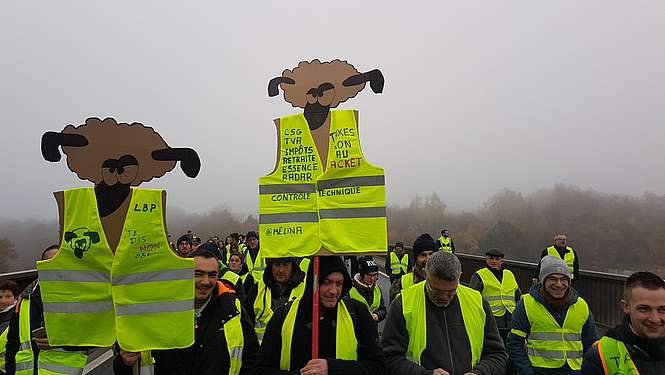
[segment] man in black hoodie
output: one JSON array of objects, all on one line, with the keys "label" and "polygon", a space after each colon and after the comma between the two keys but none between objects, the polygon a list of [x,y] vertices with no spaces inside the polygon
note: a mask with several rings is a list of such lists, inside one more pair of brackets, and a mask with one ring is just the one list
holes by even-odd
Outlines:
[{"label": "man in black hoodie", "polygon": [[310,263],[304,295],[277,310],[268,324],[260,351],[257,373],[266,374],[378,375],[385,372],[383,355],[378,345],[374,322],[363,303],[347,298],[352,283],[344,264],[339,256],[320,257],[319,276],[319,359],[312,359],[312,323],[313,270],[314,260]]},{"label": "man in black hoodie", "polygon": [[304,284],[305,274],[298,266],[296,258],[272,258],[267,261],[266,271],[262,273],[263,278],[252,288],[248,294],[245,307],[254,325],[259,342],[262,342],[265,329],[275,310],[297,297],[302,296],[305,286]]},{"label": "man in black hoodie", "polygon": [[638,272],[631,275],[626,282],[622,307],[626,316],[623,323],[611,330],[588,350],[585,356],[582,368],[582,375],[618,375],[622,374],[659,375],[665,374],[665,282],[658,276],[649,272]]}]

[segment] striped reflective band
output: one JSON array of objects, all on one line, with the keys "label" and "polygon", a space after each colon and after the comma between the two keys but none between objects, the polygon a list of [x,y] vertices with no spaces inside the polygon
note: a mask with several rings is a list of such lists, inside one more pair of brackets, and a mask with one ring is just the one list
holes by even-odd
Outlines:
[{"label": "striped reflective band", "polygon": [[117,315],[128,315],[154,313],[175,312],[182,312],[190,310],[193,310],[194,303],[193,299],[184,301],[161,302],[137,304],[117,305],[116,308]]},{"label": "striped reflective band", "polygon": [[315,212],[299,212],[295,213],[291,213],[269,214],[260,214],[259,221],[260,224],[277,224],[281,223],[302,222],[318,222],[318,214]]},{"label": "striped reflective band", "polygon": [[32,370],[33,368],[33,361],[31,358],[30,361],[26,362],[22,362],[18,363],[15,364],[15,368],[16,372],[21,371]]},{"label": "striped reflective band", "polygon": [[241,346],[231,347],[230,353],[232,358],[241,358],[242,356],[243,351],[243,347]]},{"label": "striped reflective band", "polygon": [[46,363],[38,362],[38,370],[44,370],[55,373],[59,374],[63,374],[74,375],[81,374],[84,368],[79,368],[67,366],[60,364]]},{"label": "striped reflective band", "polygon": [[[548,350],[538,350],[531,347],[527,347],[527,354],[532,357],[537,357],[551,359],[557,359],[559,360],[564,359],[564,351]],[[565,356],[569,359],[575,359],[582,358],[582,351],[568,351]]]},{"label": "striped reflective band", "polygon": [[366,176],[364,177],[352,177],[336,179],[326,180],[321,180],[317,182],[317,186],[319,190],[347,187],[364,186],[381,186],[385,185],[385,176]]},{"label": "striped reflective band", "polygon": [[[561,341],[562,337],[562,333],[550,332],[552,333],[540,332],[530,332],[528,339],[530,340],[553,341]],[[564,333],[563,337],[565,341],[581,341],[582,339],[581,334],[569,333]]]},{"label": "striped reflective band", "polygon": [[23,342],[20,344],[19,351],[27,350],[31,350],[31,346],[30,341],[26,342]]},{"label": "striped reflective band", "polygon": [[483,298],[488,301],[505,300],[514,301],[514,296],[487,296]]},{"label": "striped reflective band", "polygon": [[113,304],[111,300],[104,300],[102,301],[78,302],[44,302],[43,304],[45,312],[54,313],[93,313],[98,312],[113,311]]},{"label": "striped reflective band", "polygon": [[127,275],[112,276],[112,285],[116,286],[121,285],[126,285],[140,283],[161,281],[182,280],[192,280],[194,277],[194,271],[190,268],[185,269],[167,270],[127,274]]},{"label": "striped reflective band", "polygon": [[272,194],[295,193],[312,193],[316,192],[316,184],[275,184],[271,185],[259,185],[259,194]]},{"label": "striped reflective band", "polygon": [[331,219],[354,218],[363,218],[386,217],[386,207],[369,207],[367,208],[351,208],[329,209],[324,209],[320,210],[319,214],[321,219]]},{"label": "striped reflective band", "polygon": [[40,281],[55,281],[78,282],[97,282],[108,283],[110,279],[109,273],[105,272],[86,271],[68,270],[40,270],[38,274]]}]

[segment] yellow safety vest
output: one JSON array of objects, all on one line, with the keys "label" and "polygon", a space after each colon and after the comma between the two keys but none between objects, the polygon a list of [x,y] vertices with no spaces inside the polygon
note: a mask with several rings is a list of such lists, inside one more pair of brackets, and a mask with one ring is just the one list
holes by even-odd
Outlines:
[{"label": "yellow safety vest", "polygon": [[54,258],[37,262],[44,306],[44,316],[49,342],[55,346],[111,346],[116,340],[124,351],[138,352],[153,349],[186,348],[194,342],[194,260],[181,258],[170,251],[163,221],[162,190],[132,189],[130,203],[119,244],[114,255],[107,242],[98,212],[95,192],[91,187],[64,191],[64,236],[59,250]]},{"label": "yellow safety vest", "polygon": [[[427,340],[427,331],[425,283],[419,283],[413,287],[402,291],[402,311],[408,333],[409,341],[406,355],[408,359],[417,364],[421,364],[421,355],[426,348]],[[477,291],[459,284],[456,294],[459,300],[463,319],[471,350],[471,369],[479,362],[482,353],[484,341],[484,331],[486,316],[483,308],[482,295]]]},{"label": "yellow safety vest", "polygon": [[401,273],[407,273],[408,268],[409,258],[408,254],[406,253],[402,255],[401,260],[396,253],[390,251],[390,259],[391,275],[398,275]]},{"label": "yellow safety vest", "polygon": [[335,254],[381,252],[387,248],[387,230],[384,170],[372,165],[365,160],[361,150],[354,110],[335,110],[330,112],[331,120],[327,166],[324,173],[320,157],[303,113],[280,118],[279,141],[280,153],[275,171],[259,179],[259,227],[261,235],[261,248],[265,257],[310,256],[318,252],[322,247]]},{"label": "yellow safety vest", "polygon": [[439,249],[441,251],[445,251],[451,253],[452,253],[452,246],[450,246],[451,242],[451,238],[449,237],[440,236],[439,239],[441,245]]},{"label": "yellow safety vest", "polygon": [[[255,331],[260,344],[261,343],[268,323],[270,320],[274,312],[271,306],[272,301],[271,290],[266,285],[262,279],[258,280],[257,295],[253,306],[255,317]],[[294,299],[303,295],[305,287],[305,283],[303,281],[290,291],[289,301],[294,300]]]},{"label": "yellow safety vest", "polygon": [[[352,319],[343,300],[340,300],[337,305],[336,326],[336,344],[335,342],[336,352],[335,359],[350,360],[357,360],[357,350],[358,342],[355,333]],[[282,343],[280,357],[280,370],[291,371],[291,347],[296,317],[301,297],[297,297],[292,303],[282,326],[281,335]]]},{"label": "yellow safety vest", "polygon": [[5,357],[7,338],[8,330],[8,326],[0,335],[0,372],[6,372],[5,365]]},{"label": "yellow safety vest", "polygon": [[604,371],[605,375],[638,375],[640,374],[633,361],[624,343],[618,340],[605,336],[593,344],[597,347]]},{"label": "yellow safety vest", "polygon": [[417,283],[414,283],[414,272],[410,272],[406,274],[401,276],[400,281],[401,279],[401,284],[402,290],[403,290],[411,286],[421,283],[423,280]]},{"label": "yellow safety vest", "polygon": [[[567,251],[564,255],[563,259],[569,269],[571,273],[571,279],[575,278],[574,277],[574,267],[575,253],[571,247],[567,246]],[[556,257],[560,259],[562,258],[554,246],[549,246],[547,250],[548,255]]]},{"label": "yellow safety vest", "polygon": [[153,375],[154,373],[154,360],[151,355],[151,351],[142,351],[140,354],[140,369],[139,374],[142,375]]},{"label": "yellow safety vest", "polygon": [[237,283],[241,278],[239,275],[229,269],[227,269],[221,277],[220,280],[225,280],[232,284],[234,289]]},{"label": "yellow safety vest", "polygon": [[238,314],[224,323],[224,332],[230,359],[229,375],[235,375],[239,374],[242,366],[242,357],[244,345],[244,336],[241,324],[241,317],[242,309],[239,301],[236,297],[235,303]]},{"label": "yellow safety vest", "polygon": [[494,316],[499,317],[504,316],[507,310],[511,315],[516,307],[515,294],[518,288],[518,285],[513,273],[510,270],[504,269],[502,275],[501,283],[492,272],[486,268],[482,268],[476,272],[483,282],[483,289],[481,293],[484,299],[488,301]]},{"label": "yellow safety vest", "polygon": [[[589,316],[589,309],[587,303],[579,296],[577,302],[568,308],[563,326],[560,326],[556,320],[542,304],[534,299],[529,293],[523,296],[526,314],[530,324],[530,332],[526,335],[527,345],[527,353],[532,366],[543,368],[562,368],[567,362],[571,369],[576,371],[581,369],[583,356],[582,329]],[[519,332],[510,331],[522,337]]]},{"label": "yellow safety vest", "polygon": [[380,288],[376,284],[373,289],[373,298],[371,306],[362,294],[361,295],[355,287],[352,287],[349,293],[349,297],[358,301],[364,304],[368,309],[370,313],[374,313],[375,311],[379,309],[381,301],[382,296]]},{"label": "yellow safety vest", "polygon": [[310,260],[309,258],[303,258],[300,260],[299,267],[307,276],[309,268]]},{"label": "yellow safety vest", "polygon": [[253,275],[255,281],[262,279],[264,271],[266,267],[266,261],[262,254],[260,249],[255,260],[256,261],[252,261],[250,252],[248,250],[245,257],[246,263],[248,267],[249,272]]},{"label": "yellow safety vest", "polygon": [[[58,348],[51,348],[53,349],[39,351],[38,362],[38,375],[78,375],[82,374],[88,358],[84,351],[68,351]],[[26,298],[21,301],[19,316],[19,335],[20,347],[15,356],[16,375],[32,375],[34,371],[34,354],[31,347],[30,312],[30,300]]]}]

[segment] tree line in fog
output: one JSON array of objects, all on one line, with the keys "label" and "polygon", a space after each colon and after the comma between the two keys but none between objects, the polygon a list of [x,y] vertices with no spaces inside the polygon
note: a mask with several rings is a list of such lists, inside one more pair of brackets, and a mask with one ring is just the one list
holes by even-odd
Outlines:
[{"label": "tree line in fog", "polygon": [[[437,239],[442,228],[449,229],[458,252],[483,254],[486,249],[494,247],[502,249],[509,259],[536,262],[542,250],[551,244],[553,236],[558,233],[567,233],[569,244],[579,252],[581,268],[613,272],[621,272],[645,269],[665,273],[665,195],[646,193],[639,197],[603,193],[567,185],[557,185],[528,195],[509,190],[499,192],[474,211],[451,212],[437,194],[414,198],[408,206],[388,206],[389,242],[403,241],[408,247],[419,234],[427,232]],[[31,268],[43,248],[57,240],[57,222],[32,220],[14,221],[3,220],[0,224],[0,272]],[[243,233],[258,228],[258,221],[254,215],[240,216],[224,208],[216,208],[205,214],[188,213],[177,207],[171,207],[167,213],[168,228],[173,240],[190,229],[204,241],[215,235],[224,236],[233,232]]]}]

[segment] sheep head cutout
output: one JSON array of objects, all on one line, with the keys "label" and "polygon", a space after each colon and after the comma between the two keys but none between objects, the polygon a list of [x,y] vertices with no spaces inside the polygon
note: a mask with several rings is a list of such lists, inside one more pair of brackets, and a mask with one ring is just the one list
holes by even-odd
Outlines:
[{"label": "sheep head cutout", "polygon": [[41,151],[45,161],[56,162],[61,160],[60,147],[67,158],[67,166],[81,179],[91,181],[94,185],[101,219],[114,213],[127,200],[132,186],[138,186],[142,183],[162,176],[174,169],[178,161],[183,172],[189,177],[194,178],[199,172],[201,164],[197,153],[192,148],[171,148],[154,129],[139,123],[118,123],[114,118],[88,118],[82,126],[67,125],[61,132],[46,132],[41,138]]},{"label": "sheep head cutout", "polygon": [[363,73],[359,72],[354,66],[345,61],[337,59],[326,63],[316,59],[309,62],[305,61],[299,63],[296,68],[284,70],[281,76],[271,79],[268,86],[268,93],[270,97],[278,96],[280,87],[284,93],[284,100],[293,106],[304,109],[304,115],[312,131],[322,126],[328,117],[330,109],[335,108],[341,103],[355,96],[365,88],[367,81],[374,93],[382,93],[385,78],[378,69]]}]

